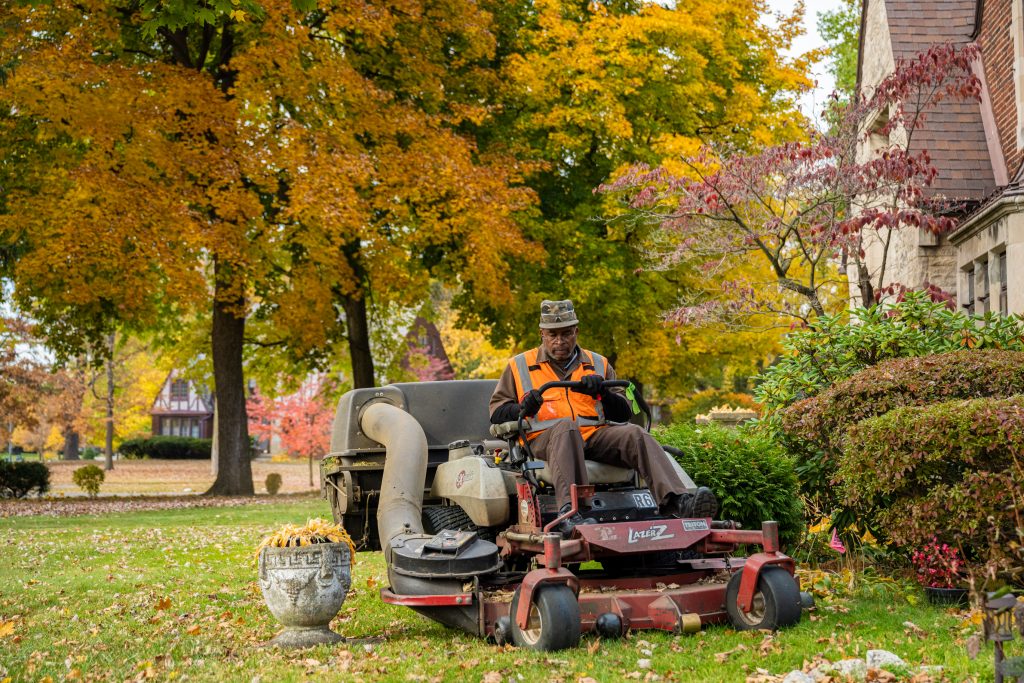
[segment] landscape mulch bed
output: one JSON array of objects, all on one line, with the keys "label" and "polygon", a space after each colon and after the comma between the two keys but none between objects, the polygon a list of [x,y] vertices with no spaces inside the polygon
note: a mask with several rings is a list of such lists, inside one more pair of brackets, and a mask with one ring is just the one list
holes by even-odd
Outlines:
[{"label": "landscape mulch bed", "polygon": [[270,496],[266,495],[250,497],[184,495],[186,496],[102,497],[94,499],[80,498],[52,498],[13,500],[0,500],[0,518],[28,516],[52,516],[57,517],[87,515],[102,515],[114,513],[206,507],[231,507],[273,504],[310,496]]}]

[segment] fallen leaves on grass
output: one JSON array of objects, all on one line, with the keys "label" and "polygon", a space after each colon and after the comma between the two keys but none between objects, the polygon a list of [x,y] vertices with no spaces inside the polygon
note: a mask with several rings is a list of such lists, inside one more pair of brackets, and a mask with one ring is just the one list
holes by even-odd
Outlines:
[{"label": "fallen leaves on grass", "polygon": [[0,620],[0,638],[1,638],[13,635],[14,631],[14,621],[6,621]]},{"label": "fallen leaves on grass", "polygon": [[773,653],[780,652],[780,648],[776,642],[773,634],[770,633],[765,635],[758,647],[758,654],[763,657]]},{"label": "fallen leaves on grass", "polygon": [[905,633],[916,636],[920,639],[925,639],[929,636],[928,632],[910,621],[906,621],[902,623],[906,630]]},{"label": "fallen leaves on grass", "polygon": [[84,499],[0,500],[0,518],[9,517],[40,516],[62,517],[86,515],[102,516],[114,513],[193,508],[231,507],[278,504],[282,501],[283,496],[269,497],[237,497],[189,495],[178,496],[114,497],[108,498]]},{"label": "fallen leaves on grass", "polygon": [[722,663],[728,660],[730,656],[743,652],[748,650],[747,646],[741,643],[734,648],[730,650],[714,654],[715,662]]}]

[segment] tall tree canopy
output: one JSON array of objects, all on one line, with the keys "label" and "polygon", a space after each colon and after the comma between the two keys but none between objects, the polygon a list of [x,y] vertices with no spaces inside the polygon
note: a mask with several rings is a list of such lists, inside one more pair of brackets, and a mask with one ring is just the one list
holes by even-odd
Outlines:
[{"label": "tall tree canopy", "polygon": [[[937,172],[927,151],[914,141],[929,114],[943,101],[979,99],[981,86],[972,68],[978,47],[943,44],[897,63],[895,71],[880,82],[870,97],[859,98],[842,109],[831,131],[812,135],[808,141],[784,143],[752,153],[709,147],[672,165],[652,169],[640,164],[610,186],[624,191],[636,216],[658,224],[675,260],[701,259],[711,268],[727,270],[760,262],[768,278],[738,277],[700,301],[689,302],[675,313],[690,322],[761,312],[779,313],[795,323],[810,324],[830,311],[847,307],[847,285],[869,306],[894,291],[885,284],[890,248],[895,230],[920,229],[939,235],[948,233],[956,226],[955,204],[928,193]],[[876,261],[868,261],[868,248],[876,251]]]},{"label": "tall tree canopy", "polygon": [[54,347],[67,357],[86,347],[99,348],[112,328],[153,329],[191,318],[212,302],[211,351],[217,400],[221,462],[212,492],[251,493],[242,362],[244,341],[267,345],[313,366],[347,342],[356,385],[373,384],[366,301],[413,302],[430,275],[466,284],[480,300],[498,308],[509,301],[499,262],[510,254],[531,259],[537,251],[518,231],[512,215],[529,207],[533,194],[518,185],[521,164],[501,150],[478,150],[463,129],[487,115],[477,93],[494,81],[481,66],[493,57],[496,47],[488,15],[474,4],[447,0],[257,2],[253,0],[65,1],[5,4],[0,41],[0,63],[6,83],[0,95],[0,186],[0,239],[5,275],[14,281],[16,301],[43,325]]},{"label": "tall tree canopy", "polygon": [[567,0],[519,0],[488,3],[494,16],[500,64],[500,109],[476,129],[482,150],[507,150],[535,166],[526,181],[538,194],[540,213],[523,228],[528,236],[544,246],[546,258],[541,262],[510,261],[509,268],[516,304],[501,309],[478,307],[471,287],[455,302],[464,312],[493,324],[495,342],[510,337],[521,347],[537,343],[537,312],[540,299],[573,297],[582,318],[582,341],[612,358],[620,371],[675,391],[688,389],[694,377],[731,358],[751,359],[763,356],[773,343],[771,335],[741,334],[720,337],[664,325],[660,316],[712,276],[686,263],[654,272],[645,268],[652,248],[651,225],[615,219],[616,205],[593,189],[639,160],[653,164],[697,149],[702,142],[729,140],[743,146],[760,146],[801,135],[801,121],[794,104],[795,95],[810,84],[804,59],[787,60],[780,56],[799,29],[799,13],[770,28],[763,21],[766,3],[756,0],[695,0],[673,4],[636,0],[581,3]]},{"label": "tall tree canopy", "polygon": [[828,69],[834,78],[836,91],[842,103],[853,100],[857,74],[857,57],[862,5],[861,0],[843,0],[842,6],[835,10],[818,12],[819,30],[828,47],[829,64]]}]

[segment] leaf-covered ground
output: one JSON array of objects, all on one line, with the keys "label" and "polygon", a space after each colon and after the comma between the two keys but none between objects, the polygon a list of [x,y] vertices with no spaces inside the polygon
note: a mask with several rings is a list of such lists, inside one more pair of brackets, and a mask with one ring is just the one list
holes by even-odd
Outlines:
[{"label": "leaf-covered ground", "polygon": [[576,650],[545,654],[499,647],[427,620],[407,609],[382,603],[378,594],[385,576],[381,553],[360,553],[353,571],[353,590],[332,627],[350,640],[301,652],[281,652],[260,648],[279,629],[259,595],[253,551],[260,539],[281,524],[330,514],[322,500],[311,498],[277,499],[266,505],[162,510],[67,517],[12,517],[0,520],[0,677],[0,681],[127,680],[261,681],[347,680],[362,681],[622,681],[765,681],[818,660],[862,656],[871,648],[886,648],[912,664],[944,665],[942,676],[915,678],[915,682],[991,680],[990,654],[971,662],[965,655],[965,640],[976,628],[964,614],[911,603],[899,591],[835,595],[796,627],[776,634],[741,632],[714,626],[693,637],[644,631],[616,641],[586,637]]},{"label": "leaf-covered ground", "polygon": [[[132,495],[155,494],[164,495],[202,493],[214,482],[210,460],[116,460],[112,471],[105,472],[105,477],[100,489],[100,495]],[[303,493],[319,489],[318,463],[314,462],[314,466],[311,487],[308,462],[301,460],[292,460],[281,462],[257,460],[252,462],[254,488],[258,494],[267,493],[264,486],[267,475],[274,471],[282,476],[281,494]],[[91,462],[88,461],[48,461],[47,465],[50,470],[51,496],[82,496],[82,491],[72,481],[72,475],[75,470]],[[103,460],[91,461],[102,468]]]},{"label": "leaf-covered ground", "polygon": [[[0,499],[0,518],[41,516],[64,517],[87,515],[106,515],[114,513],[126,513],[193,508],[213,508],[273,505],[281,503],[282,497],[273,498],[269,496],[246,497],[202,496],[195,494],[181,495],[143,496],[114,496],[91,499],[87,498],[48,498],[21,500]],[[312,499],[313,494],[299,494],[285,498]]]}]

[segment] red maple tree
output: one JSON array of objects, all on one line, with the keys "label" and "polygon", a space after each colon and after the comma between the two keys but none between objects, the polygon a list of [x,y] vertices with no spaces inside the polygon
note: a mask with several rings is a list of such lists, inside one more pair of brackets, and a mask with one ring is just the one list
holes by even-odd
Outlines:
[{"label": "red maple tree", "polygon": [[276,437],[283,451],[293,457],[307,456],[310,463],[310,486],[313,486],[312,462],[327,453],[330,447],[331,429],[335,411],[329,396],[334,383],[322,374],[310,377],[296,392],[276,398],[263,396],[257,388],[247,402],[247,409],[250,433],[259,439],[270,441]]},{"label": "red maple tree", "polygon": [[[633,216],[660,224],[660,257],[667,262],[687,261],[697,264],[708,274],[709,286],[668,316],[672,322],[689,324],[725,319],[738,314],[767,311],[796,317],[806,323],[824,314],[828,296],[837,290],[834,267],[849,272],[850,288],[857,289],[865,306],[876,301],[885,286],[888,250],[894,231],[914,226],[940,235],[954,229],[953,203],[938,200],[928,189],[938,174],[927,150],[915,143],[915,136],[940,101],[980,99],[980,82],[971,69],[979,50],[972,44],[961,48],[945,43],[904,61],[869,94],[848,105],[828,132],[809,131],[807,141],[786,143],[755,152],[706,145],[697,155],[682,159],[682,171],[638,165],[599,190],[622,193]],[[733,277],[751,259],[761,259],[771,273],[771,283]],[[866,246],[873,239],[881,247],[881,262],[871,269],[866,261]]]}]

